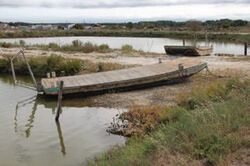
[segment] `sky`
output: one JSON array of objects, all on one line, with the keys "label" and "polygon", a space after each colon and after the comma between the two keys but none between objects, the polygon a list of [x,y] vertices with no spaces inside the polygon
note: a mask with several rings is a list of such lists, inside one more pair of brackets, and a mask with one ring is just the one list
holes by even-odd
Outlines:
[{"label": "sky", "polygon": [[204,1],[198,0],[0,0],[0,21],[5,22],[22,22],[45,23],[56,23],[60,22],[73,23],[87,23],[120,22],[127,22],[131,21],[134,22],[146,20],[168,20],[181,21],[193,19],[202,20],[227,18],[232,19],[241,19],[250,20],[250,0],[208,0]]}]

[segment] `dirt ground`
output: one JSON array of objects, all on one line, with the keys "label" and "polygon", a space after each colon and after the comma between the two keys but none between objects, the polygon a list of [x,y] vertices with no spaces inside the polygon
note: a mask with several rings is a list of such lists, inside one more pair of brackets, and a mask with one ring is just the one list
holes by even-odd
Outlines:
[{"label": "dirt ground", "polygon": [[[112,93],[97,96],[81,99],[74,99],[74,103],[78,103],[79,105],[79,100],[81,100],[80,105],[85,106],[107,107],[120,108],[127,108],[131,107],[135,105],[145,106],[158,105],[175,105],[175,100],[177,95],[181,93],[190,91],[192,87],[198,84],[205,83],[208,81],[213,81],[217,79],[223,79],[228,78],[232,76],[244,77],[245,78],[250,76],[250,58],[246,57],[228,57],[208,56],[205,57],[189,57],[183,58],[182,57],[183,61],[191,59],[199,60],[205,62],[207,62],[211,73],[207,73],[204,71],[197,75],[190,78],[184,82],[176,84],[171,85],[167,85],[141,90],[132,91],[128,92]],[[60,55],[66,57],[90,60],[94,62],[110,62],[133,65],[145,65],[154,64],[159,62],[159,58],[161,58],[163,62],[170,63],[176,59],[176,57],[171,57],[161,54],[148,53],[143,55],[136,53],[129,55],[125,55],[118,51],[103,54],[99,53],[66,53],[50,51],[34,50],[25,50],[25,54],[28,56],[47,56],[53,54]],[[1,54],[6,55],[13,55],[17,53],[19,49],[17,48],[13,48],[9,49],[2,49]],[[72,103],[68,101],[67,103]]]}]

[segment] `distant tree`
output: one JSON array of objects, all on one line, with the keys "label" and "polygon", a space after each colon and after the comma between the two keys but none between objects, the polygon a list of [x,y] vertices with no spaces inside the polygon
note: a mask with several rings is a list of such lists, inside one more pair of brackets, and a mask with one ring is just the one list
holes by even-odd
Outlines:
[{"label": "distant tree", "polygon": [[64,26],[60,25],[57,27],[59,30],[64,30],[66,28]]},{"label": "distant tree", "polygon": [[76,24],[71,28],[74,29],[80,29],[78,30],[83,29],[84,29],[84,26],[81,24]]},{"label": "distant tree", "polygon": [[195,20],[191,20],[186,22],[186,26],[192,31],[198,31],[202,29],[202,22],[200,21]]},{"label": "distant tree", "polygon": [[128,22],[126,25],[126,26],[128,29],[132,29],[133,27],[133,23],[132,22]]},{"label": "distant tree", "polygon": [[240,20],[235,20],[232,22],[232,26],[244,26],[248,25],[248,21]]}]

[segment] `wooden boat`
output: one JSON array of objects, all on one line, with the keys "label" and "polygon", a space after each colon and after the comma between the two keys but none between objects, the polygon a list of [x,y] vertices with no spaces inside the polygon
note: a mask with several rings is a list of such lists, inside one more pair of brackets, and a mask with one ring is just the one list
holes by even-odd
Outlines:
[{"label": "wooden boat", "polygon": [[164,46],[166,54],[171,55],[175,55],[192,56],[207,56],[211,55],[213,51],[213,47],[205,46],[198,46],[200,47],[192,46]]},{"label": "wooden boat", "polygon": [[169,81],[172,81],[189,77],[199,72],[207,67],[207,63],[192,60],[187,58],[184,61],[181,57],[177,60],[173,60],[168,63],[162,63],[126,69],[104,72],[96,73],[92,74],[80,75],[63,77],[49,78],[43,78],[41,81],[41,85],[40,92],[43,92],[43,94],[51,96],[58,95],[59,89],[58,85],[60,81],[64,81],[63,91],[63,95],[72,94],[77,94],[82,93],[86,94],[94,92],[100,92],[113,90],[120,89],[127,89],[140,88],[155,85],[161,83],[165,83]]}]

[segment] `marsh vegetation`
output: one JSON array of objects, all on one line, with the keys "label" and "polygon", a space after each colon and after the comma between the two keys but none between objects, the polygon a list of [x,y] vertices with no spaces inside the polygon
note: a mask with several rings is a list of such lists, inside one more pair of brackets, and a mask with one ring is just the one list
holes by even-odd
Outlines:
[{"label": "marsh vegetation", "polygon": [[243,81],[236,78],[214,82],[207,85],[201,85],[194,87],[190,93],[181,94],[177,97],[178,105],[174,107],[160,107],[138,108],[131,109],[130,111],[121,115],[120,118],[126,124],[124,131],[129,130],[129,135],[132,136],[124,147],[117,147],[104,154],[95,160],[89,162],[89,165],[159,165],[168,163],[170,165],[226,165],[226,156],[239,150],[240,149],[249,147],[250,143],[248,137],[241,135],[242,130],[249,130],[250,126],[250,116],[249,112],[250,102],[250,80]]}]

